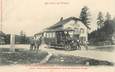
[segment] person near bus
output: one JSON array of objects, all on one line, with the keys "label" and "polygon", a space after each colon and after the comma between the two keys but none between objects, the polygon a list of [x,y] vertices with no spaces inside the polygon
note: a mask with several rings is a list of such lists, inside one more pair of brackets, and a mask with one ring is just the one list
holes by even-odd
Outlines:
[{"label": "person near bus", "polygon": [[34,50],[35,47],[34,38],[31,38],[30,41],[30,51]]},{"label": "person near bus", "polygon": [[35,41],[35,51],[38,51],[42,41],[42,37],[38,37],[40,38],[36,38]]}]

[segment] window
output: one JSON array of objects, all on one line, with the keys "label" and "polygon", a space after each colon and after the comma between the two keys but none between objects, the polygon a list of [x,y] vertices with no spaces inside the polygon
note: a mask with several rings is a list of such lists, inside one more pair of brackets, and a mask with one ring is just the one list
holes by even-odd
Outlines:
[{"label": "window", "polygon": [[81,28],[80,31],[81,35],[82,34],[85,32],[83,28]]},{"label": "window", "polygon": [[49,38],[49,33],[46,33],[46,38]]},{"label": "window", "polygon": [[46,33],[44,33],[44,37],[46,37]]},{"label": "window", "polygon": [[79,34],[79,28],[75,28],[75,30],[74,34]]},{"label": "window", "polygon": [[51,36],[51,33],[48,33],[48,38],[52,37]]},{"label": "window", "polygon": [[49,33],[49,38],[52,38],[52,33]]},{"label": "window", "polygon": [[44,35],[47,39],[47,33],[44,33]]},{"label": "window", "polygon": [[52,35],[52,37],[55,37],[55,32],[53,32]]}]

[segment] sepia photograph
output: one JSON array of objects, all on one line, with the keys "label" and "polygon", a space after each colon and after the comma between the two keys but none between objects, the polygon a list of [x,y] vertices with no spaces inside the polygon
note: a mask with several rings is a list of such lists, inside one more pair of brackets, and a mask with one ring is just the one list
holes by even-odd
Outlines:
[{"label": "sepia photograph", "polygon": [[115,0],[0,0],[0,72],[45,72],[43,71],[50,72],[60,72],[58,71],[67,72],[115,72],[115,18]]}]

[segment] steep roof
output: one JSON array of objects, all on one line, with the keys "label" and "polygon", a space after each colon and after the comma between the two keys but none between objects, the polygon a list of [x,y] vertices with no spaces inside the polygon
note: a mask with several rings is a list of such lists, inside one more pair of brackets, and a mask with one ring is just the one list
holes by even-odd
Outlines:
[{"label": "steep roof", "polygon": [[[89,30],[90,28],[82,22],[79,18],[74,17],[70,17],[65,19],[60,18],[62,19],[53,25],[45,29],[41,32],[39,33],[34,34],[37,35],[41,34],[46,31],[60,31],[65,30],[63,29],[59,29],[59,27],[63,27],[61,26],[73,20],[74,21],[81,21]],[[67,32],[67,30],[71,31],[69,29],[65,29]]]},{"label": "steep roof", "polygon": [[[60,27],[65,24],[73,20],[74,21],[79,21],[83,22],[78,18],[74,17],[70,17],[65,19],[64,19],[58,22],[52,26],[48,28],[47,29],[47,30],[54,29],[58,27]],[[88,26],[83,23],[89,30],[90,28]]]}]

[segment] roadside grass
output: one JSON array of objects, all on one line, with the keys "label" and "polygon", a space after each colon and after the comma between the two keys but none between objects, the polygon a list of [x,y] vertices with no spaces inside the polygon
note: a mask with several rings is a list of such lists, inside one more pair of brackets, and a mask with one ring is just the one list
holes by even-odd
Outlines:
[{"label": "roadside grass", "polygon": [[14,52],[13,53],[10,49],[6,48],[1,48],[0,51],[0,65],[4,65],[17,64],[25,64],[38,63],[49,53],[41,51],[36,52],[34,51],[25,50],[21,49],[23,50],[17,49],[16,48]]}]

